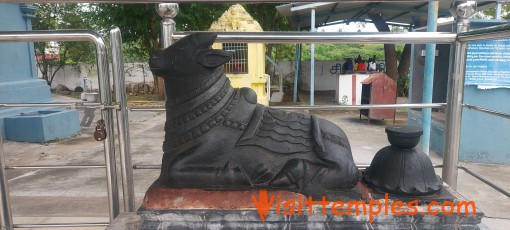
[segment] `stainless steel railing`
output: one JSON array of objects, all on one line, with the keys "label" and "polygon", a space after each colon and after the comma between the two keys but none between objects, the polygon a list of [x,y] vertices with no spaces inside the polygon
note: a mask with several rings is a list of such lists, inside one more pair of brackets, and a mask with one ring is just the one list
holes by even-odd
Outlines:
[{"label": "stainless steel railing", "polygon": [[[100,35],[94,31],[84,30],[63,30],[59,31],[10,31],[6,32],[0,31],[0,42],[23,42],[46,41],[86,41],[94,43],[96,50],[96,60],[99,82],[100,100],[100,104],[82,105],[85,107],[96,106],[101,109],[101,116],[105,121],[105,125],[107,137],[103,142],[104,146],[105,166],[99,165],[51,166],[7,166],[3,165],[4,160],[2,151],[0,168],[0,176],[4,176],[0,180],[1,205],[0,210],[2,214],[2,226],[6,229],[19,228],[28,226],[47,227],[51,227],[62,226],[62,224],[39,224],[19,225],[13,224],[8,196],[8,185],[4,171],[6,169],[52,169],[62,168],[69,169],[94,168],[105,168],[107,176],[107,189],[109,204],[109,214],[111,222],[119,213],[119,200],[116,170],[115,152],[114,131],[113,109],[119,109],[119,105],[114,105],[112,101],[108,67],[107,50],[104,41]],[[38,107],[59,106],[76,108],[76,103],[2,103],[0,107]],[[72,226],[87,226],[106,225],[109,223],[77,223]],[[111,40],[120,39],[118,29],[112,28],[112,34],[116,36]],[[119,118],[127,120],[127,114],[123,113],[117,113]],[[121,149],[121,154],[129,155],[127,148]],[[122,142],[127,143],[126,139],[118,139]],[[117,64],[114,68],[119,68]]]},{"label": "stainless steel railing", "polygon": [[[270,106],[271,108],[287,110],[323,110],[346,109],[360,109],[383,108],[440,108],[444,108],[448,105],[445,103],[416,103],[412,104],[378,104],[356,105],[331,105],[309,106]],[[166,112],[166,109],[162,108],[149,108],[135,107],[128,110],[134,112],[139,111]]]},{"label": "stainless steel railing", "polygon": [[12,229],[13,222],[11,210],[10,205],[10,198],[8,185],[8,181],[6,176],[5,167],[3,143],[2,132],[0,128],[0,213],[1,217],[0,222],[0,227],[7,229]]},{"label": "stainless steel railing", "polygon": [[117,27],[112,27],[109,32],[110,36],[112,55],[112,66],[113,70],[112,72],[114,83],[116,89],[115,91],[117,104],[121,107],[116,110],[117,116],[118,136],[120,157],[120,161],[122,181],[124,208],[125,212],[131,212],[135,211],[135,201],[132,166],[130,142],[128,113],[124,71],[122,48],[122,41],[120,29]]},{"label": "stainless steel railing", "polygon": [[[458,163],[458,155],[462,114],[462,108],[464,107],[508,118],[508,114],[469,105],[462,104],[466,43],[473,41],[492,39],[507,38],[510,33],[510,25],[502,26],[467,32],[468,22],[461,17],[458,21],[458,33],[411,32],[407,33],[343,33],[339,34],[325,33],[275,32],[251,33],[219,33],[218,42],[294,43],[412,43],[418,44],[431,43],[455,44],[455,59],[453,65],[453,74],[450,78],[448,103],[424,104],[338,106],[321,106],[277,107],[283,109],[354,109],[377,108],[442,108],[446,106],[447,110],[447,138],[444,162],[443,177],[445,181],[455,188],[457,181],[458,168],[462,168]],[[117,104],[112,103],[109,82],[107,77],[108,69],[105,46],[101,37],[93,31],[41,31],[19,32],[0,32],[0,42],[5,41],[19,42],[24,41],[86,41],[93,42],[96,46],[96,50],[98,69],[98,76],[100,80],[101,103],[90,105],[67,103],[58,103],[36,104],[29,103],[9,104],[0,104],[0,107],[33,107],[61,106],[75,108],[95,106],[102,109],[101,113],[107,124],[107,138],[105,142],[105,165],[45,166],[3,166],[3,152],[0,150],[0,194],[0,199],[2,210],[2,226],[9,228],[16,227],[56,227],[57,225],[48,224],[44,225],[19,225],[13,224],[9,206],[7,182],[5,178],[5,169],[92,168],[105,168],[107,172],[109,204],[111,221],[119,212],[115,159],[115,144],[113,138],[113,109],[117,110],[122,174],[125,210],[130,210],[134,205],[134,198],[131,168],[139,169],[144,168],[158,168],[158,165],[135,165],[131,166],[126,99],[123,86],[122,55],[120,48],[120,31],[114,28],[109,32],[112,38],[113,56],[113,71],[116,93],[124,93],[117,96]],[[139,0],[125,0],[121,1],[105,0],[84,1],[80,0],[68,0],[67,2],[133,3],[162,3],[167,1],[151,0],[147,1]],[[171,29],[165,33],[167,41],[179,39],[189,33],[183,32],[178,34]],[[36,2],[55,2],[62,3],[62,0],[0,0],[0,2],[21,2],[25,3]],[[68,224],[74,227],[83,226],[107,225],[104,223],[84,223],[80,224]],[[132,108],[128,111],[164,111],[164,109]],[[172,2],[204,2],[206,1],[176,0]],[[285,0],[257,1],[260,2],[288,2]],[[227,2],[227,0],[217,0],[211,2]],[[237,2],[252,2],[253,0],[242,0]],[[428,2],[428,0],[413,0],[417,2]],[[308,2],[305,0],[298,0],[294,2]],[[370,0],[361,0],[366,2]]]},{"label": "stainless steel railing", "polygon": [[472,105],[468,104],[463,104],[463,107],[474,110],[486,113],[497,116],[508,119],[510,119],[510,114],[497,111],[496,111],[489,109]]},{"label": "stainless steel railing", "polygon": [[[26,3],[123,3],[132,4],[139,3],[137,4],[152,3],[166,3],[170,1],[163,0],[0,0],[0,2]],[[212,2],[221,3],[234,3],[232,2],[241,3],[288,3],[288,0],[238,0],[234,1],[228,0],[173,0],[170,2],[176,3],[208,3]],[[376,1],[370,0],[323,0],[320,2],[340,2],[344,3],[353,2],[374,2]],[[398,1],[405,2],[428,2],[429,0],[380,0],[376,2],[398,2]],[[312,2],[309,0],[294,0],[291,2]],[[484,2],[493,1],[495,0],[478,0],[478,2]],[[453,2],[456,0],[440,0],[446,2]]]},{"label": "stainless steel railing", "polygon": [[[248,33],[244,32],[214,32],[218,34],[216,41],[224,43],[229,42],[258,43],[313,43],[341,43],[386,44],[427,44],[431,43],[440,44],[450,44],[455,42],[457,37],[456,33],[434,32],[347,32],[342,33],[326,32],[252,32]],[[179,40],[192,32],[175,32],[172,37],[173,40]]]}]

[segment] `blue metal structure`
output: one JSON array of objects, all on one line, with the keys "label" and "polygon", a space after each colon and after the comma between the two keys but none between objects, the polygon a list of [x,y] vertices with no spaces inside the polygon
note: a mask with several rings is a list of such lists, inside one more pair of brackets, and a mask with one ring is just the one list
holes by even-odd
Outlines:
[{"label": "blue metal structure", "polygon": [[[436,44],[426,44],[425,65],[423,87],[423,92],[422,103],[432,103],[433,90],[434,76],[435,60],[436,50]],[[432,108],[423,108],[422,111],[422,124],[423,134],[421,138],[421,148],[424,153],[429,154],[430,137],[431,123],[431,116]],[[428,7],[427,32],[437,32],[438,1],[430,1]]]},{"label": "blue metal structure", "polygon": [[[17,42],[15,43],[0,43],[0,103],[22,103],[53,102],[51,97],[50,88],[46,81],[37,77],[36,61],[33,42]],[[78,117],[77,111],[64,111],[40,116],[44,110],[50,110],[58,111],[62,109],[48,108],[0,108],[0,128],[4,138],[8,140],[40,142],[45,142],[57,138],[65,138],[80,132]],[[6,3],[0,3],[0,21],[10,23],[0,23],[0,31],[28,31],[32,29],[31,19],[35,18],[34,12],[37,8],[30,4]],[[10,132],[6,132],[6,118],[10,118],[19,117],[21,113],[35,115],[33,116],[23,116],[23,120],[32,120],[30,121],[43,120],[39,123],[44,125],[47,128],[41,128],[39,133],[22,131],[27,127],[23,125],[8,124]],[[77,122],[77,124],[72,126],[63,126],[63,120]],[[53,119],[50,117],[58,115],[59,119]],[[18,122],[15,124],[22,124]]]}]

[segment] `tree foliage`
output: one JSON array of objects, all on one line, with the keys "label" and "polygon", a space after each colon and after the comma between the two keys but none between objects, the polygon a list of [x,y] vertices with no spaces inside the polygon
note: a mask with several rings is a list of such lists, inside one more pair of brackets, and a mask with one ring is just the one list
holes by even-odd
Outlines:
[{"label": "tree foliage", "polygon": [[284,31],[291,30],[290,24],[287,19],[279,14],[276,9],[277,4],[264,4],[258,3],[260,4],[245,4],[244,6],[247,11],[261,26],[264,31]]},{"label": "tree foliage", "polygon": [[232,4],[217,4],[195,3],[184,3],[179,5],[179,14],[175,18],[177,29],[179,31],[207,31],[213,22],[219,18]]},{"label": "tree foliage", "polygon": [[[106,32],[109,27],[113,25],[118,26],[122,32],[124,47],[123,45],[125,56],[132,61],[146,61],[150,53],[155,50],[159,49],[160,45],[159,41],[160,37],[160,23],[162,18],[157,13],[156,8],[157,4],[92,4],[91,6],[98,30]],[[189,4],[179,4],[179,12],[174,20],[177,22],[176,25],[178,31],[201,31],[205,30],[228,8],[228,4],[202,4],[193,3]]]},{"label": "tree foliage", "polygon": [[[384,46],[381,44],[315,44],[315,59],[320,60],[346,60],[347,58],[351,58],[355,59],[359,55],[367,61],[369,58],[376,57],[376,60],[384,60]],[[302,59],[305,60],[310,60],[310,44],[304,44],[303,46]],[[404,46],[399,46],[397,47],[401,48]]]},{"label": "tree foliage", "polygon": [[[411,59],[410,55],[411,51],[411,44],[406,44],[399,55],[398,51],[394,44],[384,44],[384,53],[386,68],[386,74],[390,77],[396,81],[402,76],[406,76],[409,72],[409,70]],[[379,32],[389,32],[398,28],[390,28],[380,13],[375,12],[371,12],[367,15],[372,21]],[[423,26],[424,20],[418,20],[419,24],[415,24],[416,27]]]},{"label": "tree foliage", "polygon": [[[281,16],[276,9],[277,4],[246,4],[242,6],[244,6],[247,11],[261,26],[264,31],[288,31],[292,29],[286,17]],[[284,44],[266,44],[266,55],[270,56],[272,59],[277,61],[282,60],[289,60],[293,59],[295,51],[294,45]]]},{"label": "tree foliage", "polygon": [[114,25],[119,27],[122,33],[124,54],[131,61],[136,61],[147,60],[151,51],[159,48],[159,35],[160,31],[159,24],[161,18],[156,12],[154,4],[90,4],[91,12],[90,17],[95,19],[95,30],[99,31],[103,34],[106,34],[108,29]]},{"label": "tree foliage", "polygon": [[[488,8],[486,9],[478,12],[473,15],[473,18],[480,19],[495,19],[496,17],[496,8]],[[506,19],[506,20],[510,19],[510,4],[503,4],[502,7],[502,19]]]},{"label": "tree foliage", "polygon": [[[92,4],[93,17],[97,20],[98,30],[104,31],[113,25],[118,26],[122,32],[123,42],[123,46],[125,61],[140,61],[145,62],[148,60],[149,54],[160,47],[160,23],[162,18],[157,14],[156,8],[157,4]],[[177,30],[198,31],[208,29],[211,23],[215,20],[229,7],[225,4],[200,4],[193,3],[189,4],[179,4],[179,12],[175,18]],[[162,79],[155,77],[154,81],[158,99],[164,99],[164,91]]]},{"label": "tree foliage", "polygon": [[[34,22],[34,29],[80,29],[84,28],[93,29],[105,35],[112,25],[118,26],[122,31],[124,55],[124,62],[145,62],[152,51],[159,49],[160,27],[161,18],[156,11],[156,4],[39,4],[40,8],[37,14],[38,18]],[[188,3],[179,5],[180,10],[175,19],[178,31],[204,31],[229,8],[231,4]],[[354,58],[360,55],[366,59],[376,56],[377,60],[381,60],[385,58],[383,45],[367,44],[362,45],[356,44],[316,44],[316,60],[344,60],[348,58]],[[278,14],[275,7],[279,4],[261,4],[254,3],[243,5],[253,18],[258,21],[264,31],[287,31],[292,29],[286,18]],[[60,63],[76,63],[93,59],[92,52],[88,52],[90,47],[71,45],[77,43],[61,43],[61,56],[66,58]],[[295,53],[295,44],[266,44],[267,54],[275,60],[293,60]],[[39,66],[51,85],[52,77],[56,71],[51,71],[59,68],[55,60],[48,60],[42,59]],[[310,48],[309,44],[303,44],[302,60],[310,60]],[[399,45],[394,51],[397,58],[406,53],[403,45]],[[37,44],[38,53],[44,52],[45,44]]]},{"label": "tree foliage", "polygon": [[[43,77],[51,87],[56,72],[67,65],[92,62],[94,59],[94,50],[93,45],[87,42],[51,42],[55,46],[51,47],[49,42],[35,42],[34,45],[37,58],[37,65]],[[35,14],[36,18],[32,22],[32,26],[34,30],[51,30],[74,29],[86,29],[91,27],[90,23],[84,15],[84,8],[82,4],[35,4],[38,8]],[[58,52],[54,52],[52,49],[58,49]],[[51,55],[52,51],[56,55]]]}]

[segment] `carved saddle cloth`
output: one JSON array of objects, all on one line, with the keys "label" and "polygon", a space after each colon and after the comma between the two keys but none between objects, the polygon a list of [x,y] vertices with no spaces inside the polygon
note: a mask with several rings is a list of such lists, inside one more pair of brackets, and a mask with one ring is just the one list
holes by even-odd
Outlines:
[{"label": "carved saddle cloth", "polygon": [[317,138],[315,128],[318,128],[317,119],[313,116],[297,113],[290,113],[257,105],[251,120],[246,129],[237,142],[236,146],[245,146],[249,145],[258,146],[273,152],[284,154],[288,154],[308,152],[312,152],[315,146]]}]

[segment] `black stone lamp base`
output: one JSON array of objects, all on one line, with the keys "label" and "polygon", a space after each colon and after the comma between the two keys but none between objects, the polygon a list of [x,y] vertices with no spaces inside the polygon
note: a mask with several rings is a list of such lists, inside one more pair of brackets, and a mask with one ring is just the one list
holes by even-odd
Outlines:
[{"label": "black stone lamp base", "polygon": [[428,156],[420,150],[415,148],[418,143],[423,132],[421,128],[412,126],[403,125],[387,126],[386,131],[388,139],[391,145],[383,148],[376,153],[370,165],[363,174],[363,181],[368,184],[374,189],[392,194],[406,196],[429,196],[441,192],[442,182],[435,173],[432,162]]}]

